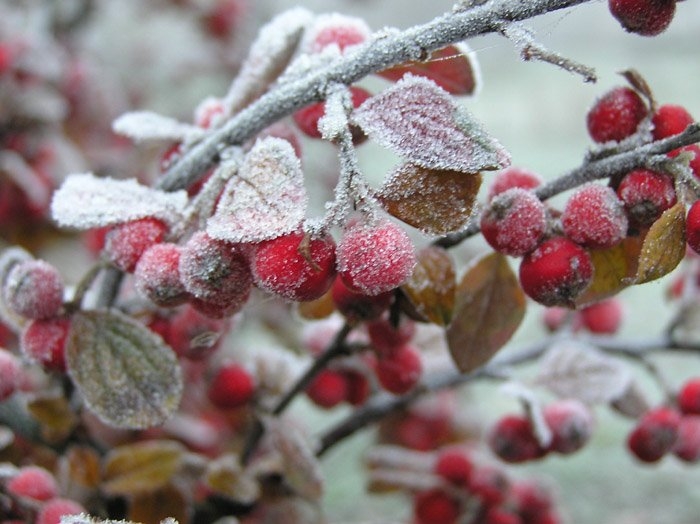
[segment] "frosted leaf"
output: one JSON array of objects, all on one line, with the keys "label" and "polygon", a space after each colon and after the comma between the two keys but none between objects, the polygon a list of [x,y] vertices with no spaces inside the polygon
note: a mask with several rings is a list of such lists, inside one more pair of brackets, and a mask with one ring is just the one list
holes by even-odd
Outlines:
[{"label": "frosted leaf", "polygon": [[257,242],[280,236],[298,229],[305,216],[308,201],[301,164],[291,144],[283,139],[269,137],[258,141],[245,158],[238,174],[229,180],[220,199],[214,216],[207,221],[207,233],[212,238],[232,242]]},{"label": "frosted leaf", "polygon": [[189,142],[201,138],[204,134],[204,130],[198,127],[149,111],[132,111],[122,115],[113,121],[112,128],[115,133],[125,136],[136,142],[152,140],[167,140],[183,142]]},{"label": "frosted leaf", "polygon": [[83,230],[111,225],[148,217],[158,218],[170,224],[178,223],[182,218],[188,200],[186,191],[165,192],[139,184],[135,179],[121,180],[97,177],[91,173],[70,175],[54,194],[51,206],[52,218],[62,227],[69,227]]},{"label": "frosted leaf", "polygon": [[632,378],[630,371],[622,362],[603,353],[595,347],[573,342],[567,342],[556,345],[549,349],[540,362],[540,369],[535,382],[546,387],[559,397],[577,399],[587,404],[606,403],[617,399],[624,394],[630,385]]},{"label": "frosted leaf", "polygon": [[0,172],[8,176],[17,187],[21,189],[24,194],[31,203],[38,208],[44,209],[50,200],[50,189],[37,171],[29,165],[21,155],[16,152],[9,150],[3,150],[0,154]]},{"label": "frosted leaf", "polygon": [[499,143],[482,129],[481,125],[475,121],[465,109],[455,103],[447,92],[428,79],[407,74],[403,79],[387,90],[365,101],[353,114],[354,120],[371,139],[395,152],[411,162],[428,169],[452,170],[467,173],[475,173],[483,170],[503,168],[510,163],[509,155]]},{"label": "frosted leaf", "polygon": [[[19,247],[15,246],[4,250],[0,255],[0,289],[4,289],[10,273],[15,266],[21,263],[33,260],[32,254]],[[5,301],[5,293],[0,293],[0,320],[14,331],[17,332],[21,331],[22,327],[26,320],[11,309]]]},{"label": "frosted leaf", "polygon": [[296,7],[279,14],[261,29],[256,39],[251,46],[249,53],[241,67],[238,75],[233,82],[226,97],[226,101],[229,111],[234,112],[244,107],[265,92],[271,83],[275,81],[288,65],[292,56],[296,50],[304,29],[313,19],[313,14],[305,8]]}]

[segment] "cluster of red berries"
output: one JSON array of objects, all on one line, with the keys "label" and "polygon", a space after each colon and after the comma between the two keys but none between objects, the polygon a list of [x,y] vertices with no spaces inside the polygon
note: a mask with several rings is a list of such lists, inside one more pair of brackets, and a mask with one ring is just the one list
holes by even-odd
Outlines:
[{"label": "cluster of red berries", "polygon": [[620,23],[625,30],[629,32],[645,36],[654,36],[659,34],[665,30],[670,24],[674,16],[676,7],[676,0],[608,0],[609,9],[612,14]]},{"label": "cluster of red berries", "polygon": [[643,462],[652,463],[661,460],[666,454],[671,453],[681,460],[690,463],[696,463],[700,461],[700,378],[692,378],[682,386],[676,397],[677,408],[664,406],[649,410],[640,418],[628,436],[627,447],[633,455]]},{"label": "cluster of red berries", "polygon": [[536,434],[533,423],[529,417],[522,415],[507,415],[500,419],[492,428],[488,438],[489,447],[502,460],[509,463],[520,463],[543,458],[547,453],[571,454],[579,450],[590,440],[594,427],[594,419],[593,414],[588,406],[577,400],[571,399],[566,399],[553,402],[544,407],[543,412],[544,421],[551,432],[551,440],[545,447]]},{"label": "cluster of red berries", "polygon": [[[75,515],[84,513],[85,509],[78,503],[72,500],[60,497],[58,484],[53,474],[44,468],[36,466],[25,466],[18,469],[15,473],[0,481],[0,491],[4,492],[10,504],[8,508],[2,507],[8,511],[9,515],[3,513],[3,517],[19,519],[33,517],[31,521],[37,524],[59,524],[63,516]],[[23,522],[26,520],[17,520]]]},{"label": "cluster of red berries", "polygon": [[495,466],[475,463],[470,453],[466,450],[459,448],[446,448],[439,451],[432,467],[432,472],[440,481],[441,486],[430,489],[416,492],[413,497],[413,515],[415,524],[453,524],[459,522],[468,522],[472,524],[555,524],[562,521],[554,505],[551,494],[541,484],[528,480],[512,481],[504,472]]},{"label": "cluster of red berries", "polygon": [[574,311],[560,307],[554,307],[546,308],[543,314],[543,323],[550,332],[555,332],[565,326],[574,331],[584,330],[590,333],[602,335],[609,335],[617,333],[621,326],[624,315],[623,303],[619,298],[613,297]]}]

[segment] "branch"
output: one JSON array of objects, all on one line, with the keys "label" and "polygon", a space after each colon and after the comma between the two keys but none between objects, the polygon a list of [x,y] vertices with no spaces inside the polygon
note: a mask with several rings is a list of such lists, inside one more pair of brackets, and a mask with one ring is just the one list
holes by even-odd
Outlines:
[{"label": "branch", "polygon": [[229,121],[187,152],[158,182],[158,188],[166,190],[175,190],[187,187],[217,161],[220,152],[224,146],[241,144],[272,123],[309,104],[323,99],[326,86],[335,83],[349,85],[371,74],[408,61],[417,61],[431,52],[447,45],[480,35],[498,32],[505,22],[517,22],[550,12],[585,3],[590,0],[531,0],[527,2],[513,2],[509,0],[493,0],[481,5],[476,5],[462,12],[449,12],[430,22],[399,32],[385,31],[332,64],[296,81],[276,86],[233,117]]}]

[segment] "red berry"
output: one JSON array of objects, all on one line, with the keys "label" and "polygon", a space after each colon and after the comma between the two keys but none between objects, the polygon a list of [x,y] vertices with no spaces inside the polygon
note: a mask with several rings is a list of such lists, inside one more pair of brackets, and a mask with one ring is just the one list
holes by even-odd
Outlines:
[{"label": "red berry", "polygon": [[674,158],[683,152],[689,152],[693,154],[693,158],[689,161],[689,167],[696,178],[700,179],[700,145],[696,144],[692,144],[674,150],[668,153],[668,157]]},{"label": "red berry", "polygon": [[19,387],[22,381],[22,369],[18,358],[10,352],[4,349],[0,348],[0,402],[12,395]]},{"label": "red berry", "polygon": [[158,306],[170,307],[185,303],[189,296],[179,276],[179,266],[181,250],[180,246],[170,243],[160,243],[152,246],[145,251],[138,262],[134,272],[136,289],[145,297]]},{"label": "red berry", "polygon": [[531,481],[518,481],[513,484],[511,491],[515,509],[523,518],[528,523],[536,517],[550,510],[553,505],[551,494],[539,484]]},{"label": "red berry", "polygon": [[416,329],[415,322],[409,319],[402,318],[397,327],[387,318],[381,318],[367,323],[367,329],[371,345],[379,354],[390,353],[395,349],[409,342],[414,336]]},{"label": "red berry", "polygon": [[526,294],[536,301],[546,306],[571,305],[590,283],[593,276],[593,268],[589,254],[581,247],[565,237],[554,237],[544,242],[536,249],[524,257],[521,263],[519,271],[520,282]]},{"label": "red berry", "polygon": [[667,175],[644,169],[639,169],[626,174],[620,183],[617,189],[618,196],[623,203],[628,216],[631,222],[642,227],[649,226],[659,218],[664,211],[672,207],[677,202],[673,179]]},{"label": "red berry", "polygon": [[307,388],[306,393],[313,402],[319,406],[328,409],[336,406],[348,398],[348,380],[344,373],[338,370],[328,369],[324,369],[318,374]]},{"label": "red berry", "polygon": [[79,504],[69,499],[55,498],[43,504],[36,518],[35,524],[60,524],[61,516],[78,515],[85,512],[85,509]]},{"label": "red berry", "polygon": [[208,388],[207,395],[212,404],[221,409],[235,408],[243,406],[250,402],[255,392],[255,382],[252,376],[242,365],[235,363],[226,364],[219,368]]},{"label": "red berry", "polygon": [[451,524],[456,523],[460,513],[460,508],[459,501],[440,489],[433,489],[431,490],[417,493],[414,498],[414,515],[416,524]]},{"label": "red berry", "polygon": [[592,333],[599,334],[614,334],[619,330],[623,317],[623,306],[621,301],[616,298],[611,298],[588,306],[579,311],[579,316],[583,327]]},{"label": "red berry", "polygon": [[659,107],[654,114],[652,118],[653,130],[652,132],[654,140],[657,140],[679,134],[685,130],[688,125],[692,124],[694,120],[690,113],[682,106],[669,104],[666,104]]},{"label": "red berry", "polygon": [[222,320],[210,318],[200,313],[191,307],[185,306],[170,319],[168,334],[165,340],[179,356],[193,360],[200,360],[210,355],[218,346],[228,327],[228,323]]},{"label": "red berry", "polygon": [[52,317],[57,315],[62,305],[64,288],[61,276],[56,268],[43,260],[28,260],[15,265],[8,274],[3,291],[6,303],[14,312],[26,318],[33,319],[40,319]]},{"label": "red berry", "polygon": [[608,92],[596,101],[594,105],[587,114],[587,126],[589,134],[594,141],[600,143],[611,141],[620,141],[634,134],[637,128],[648,112],[647,106],[636,91],[628,87],[617,87]]},{"label": "red berry", "polygon": [[677,439],[681,416],[674,410],[669,408],[661,407],[649,411],[643,415],[627,438],[627,445],[631,452],[640,460],[646,462],[656,462],[672,449]]},{"label": "red berry", "polygon": [[403,284],[411,276],[416,260],[412,242],[404,230],[387,220],[371,225],[359,223],[346,229],[338,245],[337,258],[339,275],[346,285],[357,292],[369,295],[376,295],[393,290]]},{"label": "red berry", "polygon": [[55,318],[33,320],[25,326],[21,335],[20,345],[23,353],[32,360],[36,361],[44,368],[61,372],[65,371],[65,345],[71,323],[69,317],[53,317]]},{"label": "red berry", "polygon": [[611,13],[620,23],[626,31],[638,34],[644,36],[654,36],[659,34],[665,30],[669,25],[675,13],[675,6],[676,0],[609,0],[609,8]]},{"label": "red berry", "polygon": [[19,469],[18,473],[7,482],[6,487],[8,493],[16,497],[32,499],[36,501],[46,501],[55,498],[58,493],[58,487],[55,478],[50,472],[43,468],[36,466],[26,466]]},{"label": "red berry", "polygon": [[152,218],[144,218],[115,226],[108,232],[105,238],[105,254],[108,260],[121,270],[127,272],[132,272],[143,253],[151,246],[164,240],[167,227],[162,221]]},{"label": "red berry", "polygon": [[348,288],[340,278],[335,278],[332,288],[332,298],[335,305],[339,312],[352,322],[377,318],[390,306],[393,300],[393,294],[389,292],[371,296],[354,291]]},{"label": "red berry", "polygon": [[85,232],[82,237],[83,244],[89,253],[94,257],[98,257],[105,245],[106,234],[112,229],[110,225],[102,227],[91,229]]},{"label": "red berry", "polygon": [[347,392],[345,400],[350,404],[354,406],[359,406],[365,404],[371,393],[371,385],[366,375],[360,371],[350,370],[342,370],[347,383]]},{"label": "red berry", "polygon": [[700,199],[692,204],[687,214],[686,221],[686,240],[689,247],[695,252],[700,254]]},{"label": "red berry", "polygon": [[342,53],[347,47],[360,44],[366,41],[370,37],[371,31],[363,19],[333,13],[318,16],[314,25],[309,30],[305,38],[308,42],[304,46],[305,50],[310,53],[319,53],[328,46],[334,44],[336,44]]},{"label": "red berry", "polygon": [[555,306],[546,308],[543,313],[542,320],[543,324],[549,332],[555,332],[562,328],[569,320],[570,315],[572,318],[571,327],[574,332],[580,329],[580,316],[578,312],[574,312],[570,309],[564,307]]},{"label": "red berry", "polygon": [[526,417],[514,415],[509,415],[500,419],[492,429],[488,438],[488,442],[491,449],[497,456],[506,462],[513,463],[520,463],[540,458],[547,452],[540,445],[535,434],[531,421]]},{"label": "red berry", "polygon": [[260,288],[293,301],[305,301],[314,300],[324,295],[332,285],[336,272],[335,243],[330,236],[311,238],[300,232],[295,232],[260,243],[257,247],[253,258],[252,267],[255,282]]},{"label": "red berry", "polygon": [[686,415],[681,418],[678,430],[678,437],[672,451],[677,457],[686,462],[692,463],[696,463],[700,461],[700,416],[696,415]]},{"label": "red berry", "polygon": [[404,345],[396,349],[389,354],[385,355],[378,359],[376,371],[377,378],[381,386],[386,390],[395,394],[401,394],[405,393],[414,387],[420,379],[422,372],[422,363],[418,351],[409,345]]},{"label": "red berry", "polygon": [[481,501],[484,506],[494,506],[503,502],[509,489],[509,481],[502,471],[492,466],[480,466],[474,468],[470,477],[468,491]]},{"label": "red berry", "polygon": [[535,173],[524,168],[512,166],[498,172],[495,176],[489,189],[488,200],[492,199],[496,196],[512,188],[534,189],[541,185],[543,181],[541,177]]},{"label": "red berry", "polygon": [[[293,114],[293,118],[298,127],[303,133],[312,138],[321,138],[321,134],[318,128],[318,122],[325,114],[325,102],[318,102],[305,107],[299,110]],[[370,92],[360,87],[352,86],[350,88],[353,107],[358,107],[366,100],[372,96]],[[360,129],[353,127],[352,131],[353,135],[353,142],[357,144],[366,138]]]},{"label": "red berry", "polygon": [[552,433],[552,440],[549,446],[549,451],[565,454],[570,454],[582,448],[591,437],[594,425],[593,415],[589,407],[577,400],[570,399],[553,402],[544,408],[544,418]]},{"label": "red berry", "polygon": [[700,378],[693,378],[685,382],[678,393],[677,398],[678,407],[683,414],[700,415]]},{"label": "red berry", "polygon": [[590,183],[579,188],[568,200],[561,216],[561,221],[564,233],[575,242],[589,248],[609,248],[619,243],[627,235],[628,222],[623,205],[612,188],[598,184]]},{"label": "red berry", "polygon": [[396,443],[407,448],[422,451],[426,451],[434,449],[438,444],[438,440],[432,430],[431,423],[423,418],[413,414],[408,414],[396,424],[395,433],[395,439]]},{"label": "red berry", "polygon": [[240,0],[219,0],[213,3],[209,11],[204,14],[203,21],[204,27],[214,38],[225,39],[231,36],[236,26],[240,21],[242,17],[244,7]]},{"label": "red berry", "polygon": [[433,469],[436,474],[454,485],[467,486],[473,467],[473,463],[463,450],[449,448],[440,452]]},{"label": "red berry", "polygon": [[487,509],[480,522],[484,524],[522,524],[521,518],[510,510],[502,507],[492,506]]},{"label": "red berry", "polygon": [[201,102],[195,110],[194,123],[198,126],[206,129],[212,127],[217,127],[226,110],[224,103],[221,99],[213,97],[207,97]]},{"label": "red berry", "polygon": [[180,278],[186,290],[200,301],[192,300],[192,304],[199,309],[216,317],[219,311],[230,315],[239,310],[247,300],[252,286],[252,278],[247,261],[239,246],[213,239],[201,231],[194,234],[183,247],[180,254],[179,267]]}]

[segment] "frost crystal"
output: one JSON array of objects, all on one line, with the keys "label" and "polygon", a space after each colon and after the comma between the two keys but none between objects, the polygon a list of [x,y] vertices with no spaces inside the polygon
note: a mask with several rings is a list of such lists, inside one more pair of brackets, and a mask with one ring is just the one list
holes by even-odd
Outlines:
[{"label": "frost crystal", "polygon": [[54,194],[51,206],[52,218],[62,227],[76,228],[83,230],[126,222],[147,217],[158,218],[170,224],[176,223],[182,219],[187,200],[186,191],[180,191],[168,193],[139,184],[135,179],[121,180],[97,177],[90,173],[70,175]]},{"label": "frost crystal", "polygon": [[354,113],[354,120],[370,138],[416,164],[428,169],[454,170],[466,173],[474,173],[487,169],[499,169],[509,164],[509,156],[500,144],[482,129],[464,108],[455,104],[447,92],[428,79],[408,74],[394,86],[364,102]]},{"label": "frost crystal", "polygon": [[150,111],[134,111],[123,114],[113,122],[112,127],[115,133],[128,137],[136,142],[151,140],[166,140],[190,142],[201,138],[205,134],[202,129]]},{"label": "frost crystal", "polygon": [[207,221],[207,233],[213,238],[233,242],[257,242],[273,238],[298,229],[305,216],[308,201],[300,161],[296,156],[290,143],[282,139],[269,137],[258,141],[248,154],[238,174],[229,181],[219,201],[215,215]]}]

